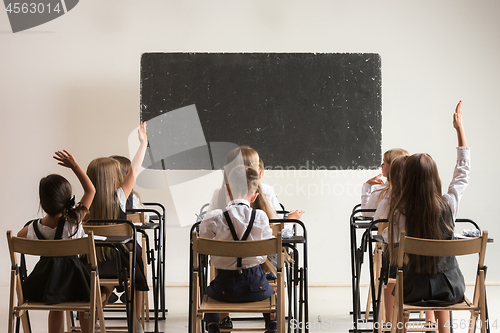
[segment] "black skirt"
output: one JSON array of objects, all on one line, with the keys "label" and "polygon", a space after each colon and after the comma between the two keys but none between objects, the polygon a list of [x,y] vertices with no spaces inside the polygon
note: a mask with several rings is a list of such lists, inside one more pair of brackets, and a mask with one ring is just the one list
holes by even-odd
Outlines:
[{"label": "black skirt", "polygon": [[[142,253],[139,246],[137,246],[136,253],[135,285],[135,290],[140,291],[149,291],[148,283],[147,282],[144,271],[144,266],[142,258]],[[111,279],[118,279],[117,264],[117,257],[98,262],[99,276],[100,278]],[[128,269],[130,265],[129,258],[129,251],[119,251],[120,255],[122,268],[125,267]]]},{"label": "black skirt", "polygon": [[22,285],[24,297],[27,301],[43,302],[47,304],[56,304],[64,302],[79,301],[90,301],[90,274],[81,260],[76,256],[69,256],[67,257],[41,257],[31,273],[26,279]]},{"label": "black skirt", "polygon": [[403,289],[404,299],[404,303],[419,306],[447,306],[453,304],[464,302],[465,284],[463,275],[459,268],[458,263],[455,257],[441,257],[441,260],[446,263],[447,269],[439,269],[437,273],[433,274],[419,273],[412,271],[405,271],[403,281],[404,291]]}]

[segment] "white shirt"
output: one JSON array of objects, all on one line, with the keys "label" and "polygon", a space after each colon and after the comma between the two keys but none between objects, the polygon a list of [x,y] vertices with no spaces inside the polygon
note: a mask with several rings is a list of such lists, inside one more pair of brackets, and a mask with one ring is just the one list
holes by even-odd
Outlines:
[{"label": "white shirt", "polygon": [[[61,239],[71,239],[69,238],[75,239],[85,237],[85,232],[83,229],[81,221],[80,220],[78,226],[74,225],[76,224],[65,223],[63,230]],[[38,219],[38,228],[41,234],[48,240],[52,240],[54,239],[57,228],[51,228],[40,223],[41,219]],[[33,225],[34,222],[29,225],[27,235],[27,239],[38,239],[34,230]],[[74,235],[71,237],[69,236]]]},{"label": "white shirt", "polygon": [[[361,202],[361,209],[376,209],[381,201],[385,196],[385,195],[381,197],[382,192],[381,191],[387,187],[387,183],[382,185],[376,185],[372,186],[368,183],[364,183],[362,187]],[[366,217],[371,217],[375,216],[373,212],[363,212],[362,215]]]},{"label": "white shirt", "polygon": [[[448,188],[448,192],[442,196],[448,203],[451,209],[453,217],[453,221],[456,219],[459,203],[464,192],[469,182],[469,174],[471,169],[470,156],[470,151],[469,147],[457,147],[457,160],[452,180]],[[404,215],[400,214],[399,223],[399,230],[405,230],[406,222]],[[382,234],[386,243],[388,240],[388,229],[386,228]],[[397,237],[397,242],[399,242],[399,233],[394,237]],[[387,206],[386,212],[388,210]]]},{"label": "white shirt", "polygon": [[[233,240],[231,232],[224,218],[223,210],[217,209],[207,213],[203,221],[201,222],[199,231],[200,237],[219,240]],[[250,221],[252,210],[248,201],[243,199],[236,199],[228,203],[226,208],[233,224],[236,234],[240,240],[245,232]],[[256,210],[256,214],[253,226],[247,240],[257,240],[268,239],[272,237],[272,231],[269,226],[269,220],[263,210]],[[214,266],[219,269],[232,270],[237,270],[237,257],[224,257],[212,256],[211,259]],[[267,256],[258,256],[254,257],[246,257],[242,259],[242,268],[249,268],[264,263],[266,260]]]},{"label": "white shirt", "polygon": [[282,209],[280,204],[275,193],[274,188],[270,185],[262,183],[261,184],[262,192],[266,197],[271,206],[277,211],[281,211]]}]

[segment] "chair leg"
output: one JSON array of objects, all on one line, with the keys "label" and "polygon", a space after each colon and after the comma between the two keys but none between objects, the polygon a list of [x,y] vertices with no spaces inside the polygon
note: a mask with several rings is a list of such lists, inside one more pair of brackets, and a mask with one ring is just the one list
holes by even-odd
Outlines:
[{"label": "chair leg", "polygon": [[[150,320],[149,315],[149,307],[148,292],[146,291],[144,292],[143,293],[143,303],[141,307],[141,322],[144,328],[145,322]],[[148,279],[148,266],[147,255],[146,248],[147,250],[146,238],[143,234],[142,237],[142,258],[144,266],[144,273],[146,278],[146,282]]]},{"label": "chair leg", "polygon": [[14,304],[15,300],[16,284],[16,272],[17,271],[13,270],[11,271],[10,290],[9,311],[9,312],[8,333],[13,333],[14,331]]},{"label": "chair leg", "polygon": [[479,313],[481,321],[481,333],[486,333],[487,329],[487,327],[485,327],[491,323],[487,322],[486,321],[486,313],[485,292],[485,287],[484,280],[485,282],[484,270],[481,270],[479,276],[480,274],[479,292],[480,294],[479,299],[479,303],[480,313]]},{"label": "chair leg", "polygon": [[96,272],[92,270],[91,275],[91,292],[90,303],[89,320],[89,324],[90,332],[93,333],[95,332],[95,314],[96,304],[99,300],[96,300],[97,291],[96,293],[97,283],[96,284],[97,280]]},{"label": "chair leg", "polygon": [[[368,320],[369,318],[369,314],[372,303],[371,294],[371,284],[369,284],[368,294],[367,299],[365,314],[365,320]],[[375,271],[375,268],[374,269]]]}]

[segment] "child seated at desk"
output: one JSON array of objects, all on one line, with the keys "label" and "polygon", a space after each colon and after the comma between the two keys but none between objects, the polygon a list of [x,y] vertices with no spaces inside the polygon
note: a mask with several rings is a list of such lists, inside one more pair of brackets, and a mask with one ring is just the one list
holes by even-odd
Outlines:
[{"label": "child seated at desk", "polygon": [[[39,187],[40,206],[46,214],[43,218],[33,220],[18,232],[17,236],[30,239],[51,240],[84,238],[85,233],[82,227],[82,218],[86,215],[95,195],[95,189],[92,183],[75,159],[68,151],[56,151],[53,158],[59,161],[59,165],[71,169],[77,177],[84,191],[81,201],[76,204],[71,185],[66,178],[57,174],[48,175],[40,180]],[[24,300],[54,304],[71,301],[90,301],[90,274],[78,257],[68,256],[70,257],[42,257],[33,270],[23,283]],[[63,330],[64,311],[56,311],[50,310],[48,320],[48,333],[57,333]],[[82,332],[89,332],[89,321],[81,311],[80,320]]]},{"label": "child seated at desk", "polygon": [[[143,205],[139,195],[133,188],[131,192],[127,198],[126,203],[126,210],[133,209],[143,209],[147,208]],[[109,156],[118,161],[120,165],[120,169],[122,174],[123,179],[125,179],[130,170],[132,166],[130,159],[124,156],[116,155]],[[144,215],[145,220],[143,222],[148,223],[150,219],[150,215],[151,216],[155,214],[149,212],[145,212]]]},{"label": "child seated at desk", "polygon": [[[255,201],[258,195],[257,190],[259,183],[259,175],[255,169],[241,165],[234,168],[229,175],[227,189],[230,201],[225,210],[217,209],[208,213],[200,225],[200,237],[221,240],[257,240],[268,239],[272,237],[272,232],[269,226],[269,220],[265,212],[259,209],[251,209],[250,204]],[[206,293],[213,299],[226,302],[247,302],[260,301],[270,297],[274,294],[273,288],[269,285],[265,274],[260,265],[266,261],[266,256],[246,257],[239,262],[238,258],[211,256],[212,263],[219,273],[207,288]],[[220,313],[206,313],[205,320],[209,333],[219,332]],[[271,321],[270,313],[264,314],[267,332],[276,332],[276,321]]]},{"label": "child seated at desk", "polygon": [[[436,162],[430,155],[423,153],[413,155],[408,158],[404,166],[402,177],[403,189],[398,198],[390,201],[388,234],[385,240],[389,245],[390,263],[395,266],[397,259],[397,250],[400,230],[405,230],[407,236],[419,238],[449,240],[454,239],[454,225],[461,198],[468,184],[469,173],[471,169],[469,149],[467,145],[462,118],[462,100],[457,104],[453,118],[453,126],[456,131],[458,141],[457,158],[452,180],[448,188],[448,192],[443,195],[441,183]],[[404,302],[408,304],[437,307],[459,303],[464,300],[465,282],[456,257],[422,257],[410,255],[404,265],[403,288]],[[449,326],[450,318],[449,311],[434,311],[440,333],[447,333],[451,330]]]},{"label": "child seated at desk", "polygon": [[[379,204],[383,199],[388,197],[389,189],[389,178],[386,183],[382,178],[383,177],[387,178],[389,170],[393,160],[401,156],[411,156],[406,150],[399,148],[394,148],[385,152],[383,156],[383,161],[381,165],[382,173],[366,181],[362,186],[361,203],[361,209],[377,209]],[[375,213],[367,212],[363,212],[362,215],[366,217],[373,217]],[[375,218],[379,218],[376,215]]]}]

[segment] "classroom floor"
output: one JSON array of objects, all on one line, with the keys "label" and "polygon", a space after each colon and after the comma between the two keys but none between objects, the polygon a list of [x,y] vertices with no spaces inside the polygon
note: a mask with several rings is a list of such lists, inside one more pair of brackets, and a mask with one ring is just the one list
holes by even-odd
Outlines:
[{"label": "classroom floor", "polygon": [[[352,308],[350,287],[311,287],[309,289],[310,301],[309,314],[310,332],[347,332],[352,320],[349,312]],[[166,291],[168,312],[166,320],[159,323],[160,332],[171,333],[188,332],[188,287],[168,287]],[[487,286],[487,292],[490,321],[492,327],[491,332],[497,332],[500,327],[500,322],[496,323],[500,316],[500,286]],[[33,333],[47,333],[47,315],[43,312],[38,311],[30,313]],[[8,286],[0,286],[0,296],[4,301],[0,303],[0,312],[4,318],[0,318],[0,332],[7,328],[7,317],[9,290]],[[455,312],[453,317],[458,326],[466,323],[469,317],[465,312]],[[150,332],[154,330],[154,322],[146,323],[145,331]],[[250,324],[254,326],[263,325],[263,321],[255,320]],[[466,332],[466,329],[457,329],[454,333]],[[113,321],[111,325],[120,324],[120,321]],[[368,294],[366,288],[362,295]],[[242,323],[236,322],[235,327]]]}]

